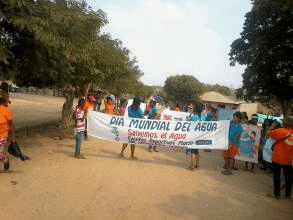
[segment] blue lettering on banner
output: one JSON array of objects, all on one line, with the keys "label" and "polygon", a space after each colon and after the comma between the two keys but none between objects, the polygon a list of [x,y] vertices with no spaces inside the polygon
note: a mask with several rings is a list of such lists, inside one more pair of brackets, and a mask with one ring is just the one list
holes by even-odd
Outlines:
[{"label": "blue lettering on banner", "polygon": [[129,128],[135,128],[147,130],[159,130],[168,131],[170,130],[169,125],[170,127],[170,122],[162,121],[150,120],[132,119],[129,125]]},{"label": "blue lettering on banner", "polygon": [[120,117],[117,117],[113,116],[110,121],[110,125],[123,126],[124,126],[124,118]]},{"label": "blue lettering on banner", "polygon": [[212,145],[212,140],[196,140],[195,144],[198,145]]},{"label": "blue lettering on banner", "polygon": [[217,129],[217,123],[215,122],[206,122],[202,123],[198,123],[195,128],[195,131],[216,131]]}]

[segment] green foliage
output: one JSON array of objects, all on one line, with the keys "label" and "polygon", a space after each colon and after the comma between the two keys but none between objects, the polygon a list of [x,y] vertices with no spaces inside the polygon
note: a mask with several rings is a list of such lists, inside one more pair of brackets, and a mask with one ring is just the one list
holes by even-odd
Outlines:
[{"label": "green foliage", "polygon": [[233,90],[225,86],[222,86],[217,84],[213,85],[207,84],[204,89],[206,93],[207,92],[214,91],[226,96],[233,96],[234,94]]},{"label": "green foliage", "polygon": [[153,96],[153,88],[150,86],[144,85],[143,83],[139,82],[138,86],[137,86],[135,94],[136,96],[140,96],[144,98],[149,98],[152,94]]},{"label": "green foliage", "polygon": [[167,100],[177,101],[179,103],[183,104],[188,102],[192,102],[196,100],[199,100],[199,96],[201,95],[204,90],[204,86],[193,76],[187,75],[175,75],[177,76],[172,76],[168,77],[166,81],[165,80],[164,90],[167,94]]},{"label": "green foliage", "polygon": [[[48,0],[32,1],[26,0],[1,0],[0,28],[1,32],[0,45],[0,66],[6,77],[14,79],[18,85],[23,86],[50,87],[63,87],[66,83],[76,87],[84,87],[90,82],[96,84],[104,82],[109,78],[108,82],[112,81],[116,82],[115,77],[120,79],[118,74],[126,72],[133,76],[129,73],[135,70],[130,68],[129,59],[129,51],[122,47],[122,43],[117,40],[112,40],[110,36],[101,34],[100,30],[108,22],[106,18],[105,14],[102,10],[94,11],[84,2],[61,0],[50,1]],[[68,57],[72,58],[74,62],[69,62]]]},{"label": "green foliage", "polygon": [[[293,7],[278,0],[255,0],[251,11],[247,13],[241,37],[233,42],[231,46],[230,57],[232,67],[237,63],[247,66],[243,75],[243,85],[242,89],[236,92],[239,97],[243,96],[245,100],[267,102],[272,98],[276,98],[283,104],[292,101],[293,87],[290,83],[293,73],[293,62],[292,58],[293,50]],[[287,111],[285,106],[284,111]]]}]

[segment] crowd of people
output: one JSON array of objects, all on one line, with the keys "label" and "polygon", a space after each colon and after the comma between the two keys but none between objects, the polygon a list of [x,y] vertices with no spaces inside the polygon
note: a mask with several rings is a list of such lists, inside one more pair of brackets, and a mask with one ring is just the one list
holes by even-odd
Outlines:
[{"label": "crowd of people", "polygon": [[[293,118],[287,117],[282,125],[276,121],[269,119],[265,120],[262,126],[259,148],[259,160],[261,169],[268,170],[273,173],[274,181],[274,192],[268,196],[280,200],[281,176],[282,171],[286,185],[286,193],[285,198],[289,200],[291,196],[292,180],[293,138]],[[87,98],[83,97],[79,99],[73,115],[75,121],[76,133],[76,139],[75,158],[80,159],[86,159],[81,153],[81,144],[83,139],[87,140],[87,115],[89,110],[100,111],[106,114],[125,116],[126,111],[130,118],[143,118],[152,120],[159,119],[160,115],[154,99],[147,103],[144,113],[140,106],[143,101],[141,97],[134,97],[131,105],[127,108],[128,101],[125,99],[120,100],[120,106],[117,105],[111,96],[107,96],[104,101],[105,108],[101,110],[101,100],[90,94]],[[224,165],[223,175],[232,175],[233,169],[237,169],[235,166],[235,157],[239,151],[239,143],[243,129],[249,124],[256,126],[258,121],[257,114],[253,114],[249,122],[247,114],[236,110],[231,121],[229,126],[228,143],[228,149],[223,151]],[[9,102],[8,90],[2,85],[0,89],[0,161],[4,171],[9,170],[9,159],[7,155],[7,141],[15,142],[15,129],[13,125],[13,115],[11,110],[8,106]],[[203,121],[218,121],[217,114],[218,109],[210,107],[206,108],[202,103],[197,102],[191,105],[186,105],[183,110],[190,113],[188,120],[192,122]],[[198,149],[186,149],[191,156],[190,165],[189,170],[194,171],[199,168],[199,153]],[[263,157],[264,147],[271,142],[272,153],[271,162]],[[135,144],[130,144],[131,152],[130,159],[134,160],[138,158],[135,155]],[[255,167],[254,163],[245,162],[245,170],[250,170],[254,172]],[[180,106],[177,104],[172,104],[165,107],[174,111],[180,111]],[[129,143],[124,143],[119,155],[124,158],[124,153]],[[153,151],[158,152],[157,146],[149,144],[148,149],[149,153]]]}]

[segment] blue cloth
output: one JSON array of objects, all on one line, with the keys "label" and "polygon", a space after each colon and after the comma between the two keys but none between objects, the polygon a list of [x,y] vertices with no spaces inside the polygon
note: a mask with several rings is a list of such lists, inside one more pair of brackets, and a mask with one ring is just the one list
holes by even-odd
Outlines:
[{"label": "blue cloth", "polygon": [[76,143],[75,156],[80,156],[81,142],[84,136],[84,131],[79,131],[81,132],[77,132],[76,137]]},{"label": "blue cloth", "polygon": [[200,115],[196,114],[191,116],[190,121],[206,121],[206,117],[202,112]]},{"label": "blue cloth", "polygon": [[149,119],[155,119],[157,114],[157,110],[158,111],[156,106],[154,106],[151,110],[149,114],[148,120]]},{"label": "blue cloth", "polygon": [[189,149],[192,155],[193,154],[199,154],[199,153],[198,149]]},{"label": "blue cloth", "polygon": [[135,118],[143,118],[144,115],[140,107],[136,109],[132,109],[130,105],[128,108],[128,117]]},{"label": "blue cloth", "polygon": [[212,121],[212,116],[211,112],[208,112],[207,116],[206,117],[206,121]]},{"label": "blue cloth", "polygon": [[[236,124],[232,121],[230,122],[229,131],[229,144],[233,143],[235,136],[239,133],[241,134],[243,130],[242,125],[241,123]],[[236,144],[239,145],[239,138]]]}]

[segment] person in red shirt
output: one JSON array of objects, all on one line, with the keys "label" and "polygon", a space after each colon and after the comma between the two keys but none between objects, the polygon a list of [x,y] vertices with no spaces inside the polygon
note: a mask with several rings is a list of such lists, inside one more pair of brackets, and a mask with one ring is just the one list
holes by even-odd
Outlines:
[{"label": "person in red shirt", "polygon": [[126,108],[128,103],[127,99],[123,99],[122,101],[122,105],[120,109],[120,116],[124,116],[125,114]]},{"label": "person in red shirt", "polygon": [[287,117],[285,119],[285,124],[284,128],[274,128],[275,122],[273,124],[268,132],[268,136],[277,141],[272,148],[273,153],[272,154],[272,160],[274,180],[274,193],[267,195],[280,200],[280,180],[281,170],[282,168],[285,177],[286,189],[285,199],[290,199],[291,195],[292,179],[292,170],[293,148],[293,118]]},{"label": "person in red shirt", "polygon": [[10,108],[8,107],[9,97],[7,92],[1,89],[0,90],[0,160],[1,166],[4,165],[4,171],[8,171],[9,169],[9,158],[7,157],[6,146],[7,140],[9,136],[9,133],[11,136],[11,141],[15,143],[15,129],[13,125],[13,114]]},{"label": "person in red shirt", "polygon": [[106,114],[108,114],[112,115],[116,114],[116,105],[112,103],[112,99],[109,95],[106,99],[105,105],[105,109],[104,110]]}]

